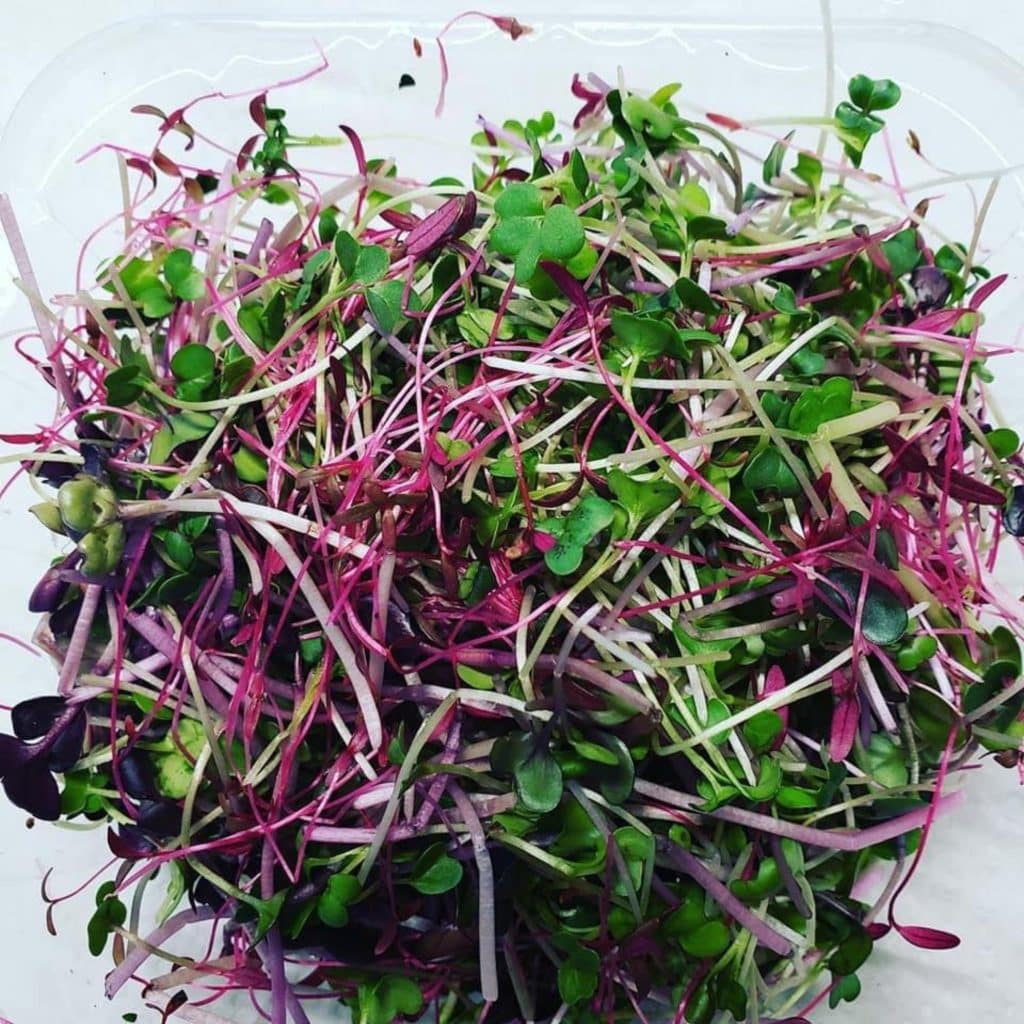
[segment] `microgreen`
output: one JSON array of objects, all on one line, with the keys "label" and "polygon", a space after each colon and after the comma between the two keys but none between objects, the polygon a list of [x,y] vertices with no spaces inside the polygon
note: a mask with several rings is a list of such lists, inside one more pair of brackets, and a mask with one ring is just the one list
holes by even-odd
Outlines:
[{"label": "microgreen", "polygon": [[[125,208],[126,241],[98,265],[96,287],[69,289],[53,313],[57,342],[32,364],[60,396],[55,426],[8,438],[42,498],[30,510],[63,550],[30,594],[45,651],[59,662],[57,693],[18,703],[0,743],[0,775],[7,798],[34,818],[106,825],[117,872],[100,887],[85,938],[93,955],[114,951],[108,993],[151,971],[201,985],[205,1000],[231,990],[249,993],[272,1024],[303,1020],[312,1000],[343,1002],[356,1024],[439,1021],[794,1020],[818,999],[851,1000],[885,931],[923,949],[952,949],[954,935],[895,921],[893,890],[945,802],[945,782],[981,752],[1016,768],[1024,739],[1019,620],[991,579],[1000,541],[1024,535],[1020,437],[986,408],[985,301],[1004,281],[973,262],[980,237],[961,245],[930,229],[942,199],[908,219],[901,186],[859,166],[901,92],[892,81],[855,75],[813,153],[786,126],[770,147],[724,114],[688,121],[677,82],[649,94],[576,76],[577,117],[554,108],[478,128],[474,167],[424,183],[345,126],[339,139],[295,135],[262,93],[248,107],[259,134],[224,141],[236,156],[223,182],[205,164],[224,157],[197,124],[212,96],[159,117],[160,146],[123,166],[146,185]],[[343,143],[357,172],[340,178],[304,171],[297,148]],[[864,871],[897,869],[877,906],[852,896]],[[181,932],[206,933],[170,976],[156,962]],[[178,163],[167,154],[169,131],[190,142]],[[526,27],[500,16],[491,24],[516,39]]]}]

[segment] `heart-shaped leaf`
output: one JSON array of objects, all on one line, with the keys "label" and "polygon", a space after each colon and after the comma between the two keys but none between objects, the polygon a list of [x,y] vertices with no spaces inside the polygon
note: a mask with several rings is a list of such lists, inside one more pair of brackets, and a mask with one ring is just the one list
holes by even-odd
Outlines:
[{"label": "heart-shaped leaf", "polygon": [[24,700],[11,709],[11,720],[15,735],[22,740],[34,740],[42,737],[47,733],[67,707],[65,699],[58,696],[41,696]]},{"label": "heart-shaped leaf", "polygon": [[768,447],[756,454],[748,463],[744,470],[742,478],[744,484],[751,492],[772,491],[783,497],[793,497],[801,493],[801,488],[798,480],[792,470],[783,457],[775,447]]},{"label": "heart-shaped leaf", "polygon": [[527,810],[536,813],[547,813],[559,805],[563,790],[563,778],[560,766],[545,746],[539,746],[523,761],[514,770],[516,791],[520,801]]},{"label": "heart-shaped leaf", "polygon": [[542,194],[536,186],[528,182],[515,182],[508,184],[495,201],[495,212],[501,219],[538,216],[542,215],[544,211]]},{"label": "heart-shaped leaf", "polygon": [[682,936],[681,943],[683,950],[688,954],[699,959],[715,958],[724,953],[731,943],[731,938],[729,930],[721,920],[712,920]]},{"label": "heart-shaped leaf", "polygon": [[463,868],[461,863],[445,853],[445,843],[434,843],[422,853],[413,866],[410,884],[421,893],[431,895],[443,894],[455,888],[463,878]]},{"label": "heart-shaped leaf", "polygon": [[889,109],[895,106],[901,98],[901,90],[897,83],[889,79],[873,79],[863,74],[857,74],[851,78],[848,87],[848,94],[852,103],[857,107],[866,112]]},{"label": "heart-shaped leaf", "polygon": [[556,261],[568,260],[584,246],[585,237],[582,225],[579,218],[573,210],[564,205],[558,204],[548,209],[541,222],[539,238],[542,255]]},{"label": "heart-shaped leaf", "polygon": [[[863,607],[863,614],[860,625],[863,636],[874,644],[887,645],[897,642],[905,633],[909,624],[907,612],[901,600],[895,593],[873,578],[869,578]],[[832,603],[845,613],[848,620],[852,622],[858,603],[863,576],[859,572],[845,568],[836,568],[826,574],[827,583],[822,584],[823,591]]]}]

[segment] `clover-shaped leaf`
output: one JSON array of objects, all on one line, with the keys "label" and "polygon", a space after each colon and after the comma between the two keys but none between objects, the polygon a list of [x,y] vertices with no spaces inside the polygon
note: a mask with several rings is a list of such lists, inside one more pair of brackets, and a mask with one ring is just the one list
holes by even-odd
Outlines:
[{"label": "clover-shaped leaf", "polygon": [[345,926],[349,919],[348,907],[362,895],[362,888],[357,878],[344,872],[331,875],[327,887],[317,900],[316,909],[319,918],[327,927],[340,928]]},{"label": "clover-shaped leaf", "polygon": [[873,79],[863,74],[857,74],[849,81],[848,92],[851,102],[860,109],[867,112],[890,109],[898,103],[901,97],[901,90],[898,84],[889,79]]},{"label": "clover-shaped leaf", "polygon": [[171,251],[164,262],[163,274],[172,294],[183,300],[194,301],[203,298],[205,294],[205,278],[201,272],[193,268],[193,253],[187,249],[179,248]]},{"label": "clover-shaped leaf", "polygon": [[679,339],[679,331],[671,321],[650,313],[636,314],[615,308],[611,315],[612,330],[616,340],[638,360],[645,360],[655,358],[668,351],[684,357],[689,354]]},{"label": "clover-shaped leaf", "polygon": [[557,532],[556,543],[545,555],[545,561],[549,569],[557,575],[568,575],[576,571],[582,563],[584,547],[599,533],[613,523],[616,508],[609,502],[596,496],[588,496],[581,501],[565,520],[555,526],[554,522],[546,524],[551,532]]},{"label": "clover-shaped leaf", "polygon": [[769,447],[756,454],[746,466],[742,477],[745,487],[755,492],[772,490],[784,497],[793,497],[800,493],[800,485],[792,469],[775,447]]},{"label": "clover-shaped leaf", "polygon": [[[545,211],[542,192],[529,182],[516,182],[507,186],[495,202],[495,212],[500,220],[491,234],[491,242],[496,251],[514,259],[516,280],[525,282],[534,276],[540,259],[544,259],[563,264],[571,260],[584,249],[585,237],[580,219],[572,209],[562,204],[553,205]],[[577,272],[589,273],[589,268],[576,267]]]},{"label": "clover-shaped leaf", "polygon": [[789,411],[788,426],[792,429],[808,435],[814,434],[822,423],[845,416],[851,411],[853,388],[851,381],[845,377],[833,377],[825,381],[819,386],[813,387],[802,393]]},{"label": "clover-shaped leaf", "polygon": [[443,841],[429,846],[413,865],[410,883],[416,890],[426,895],[439,895],[454,889],[463,878],[463,868],[461,863],[447,854]]},{"label": "clover-shaped leaf", "polygon": [[[909,625],[907,612],[899,596],[877,580],[868,578],[860,626],[864,637],[875,644],[886,645],[894,643],[901,639]],[[845,568],[836,568],[827,573],[822,589],[827,598],[852,620],[858,605],[861,588],[862,574],[854,570]]]}]

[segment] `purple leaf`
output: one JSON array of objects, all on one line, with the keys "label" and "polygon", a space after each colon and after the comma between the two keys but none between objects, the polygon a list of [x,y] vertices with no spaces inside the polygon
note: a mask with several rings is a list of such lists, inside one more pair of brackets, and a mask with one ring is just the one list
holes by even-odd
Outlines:
[{"label": "purple leaf", "polygon": [[60,812],[60,796],[56,781],[44,764],[32,760],[26,763],[20,770],[6,774],[3,781],[4,789],[10,801],[40,820],[54,821],[58,819]]},{"label": "purple leaf", "polygon": [[34,588],[29,598],[28,607],[29,611],[38,614],[52,612],[57,609],[67,590],[67,583],[62,579],[58,568],[51,568],[46,571]]},{"label": "purple leaf", "polygon": [[0,735],[0,778],[6,776],[8,772],[19,770],[32,756],[32,749],[12,736]]},{"label": "purple leaf", "polygon": [[156,848],[154,841],[148,837],[144,831],[136,826],[122,825],[116,833],[112,828],[108,829],[108,847],[114,856],[128,861],[141,859],[152,853]]},{"label": "purple leaf", "polygon": [[949,471],[942,467],[934,467],[929,472],[932,479],[939,487],[947,491],[950,497],[961,503],[969,503],[994,506],[1003,506],[1005,499],[1001,491],[958,470]]},{"label": "purple leaf", "polygon": [[551,278],[558,287],[575,306],[585,311],[588,307],[586,293],[582,284],[559,264],[546,260],[540,262],[540,266]]},{"label": "purple leaf", "polygon": [[417,224],[410,232],[406,239],[406,251],[413,256],[425,254],[443,242],[450,234],[455,225],[459,222],[463,209],[463,197],[453,197],[432,213]]},{"label": "purple leaf", "polygon": [[946,334],[957,324],[968,311],[964,309],[944,309],[929,313],[914,320],[907,325],[909,329],[938,334]]},{"label": "purple leaf", "polygon": [[47,741],[49,745],[47,764],[51,771],[62,773],[70,770],[81,756],[86,726],[86,718],[84,713],[76,713],[60,727],[60,733],[51,741]]},{"label": "purple leaf", "polygon": [[883,437],[894,456],[894,461],[907,471],[912,472],[928,472],[930,468],[927,460],[916,444],[904,438],[893,427],[885,426],[880,429]]},{"label": "purple leaf", "polygon": [[48,732],[65,709],[65,699],[58,696],[41,696],[22,701],[11,710],[12,723],[15,735],[22,740],[32,740],[41,738]]},{"label": "purple leaf", "polygon": [[858,695],[855,691],[851,696],[840,698],[837,702],[832,716],[829,745],[829,756],[832,761],[837,762],[844,760],[848,757],[853,747],[860,716],[860,704]]},{"label": "purple leaf", "polygon": [[956,935],[945,931],[924,926],[908,926],[895,924],[896,931],[909,943],[920,948],[936,950],[946,950],[958,947],[961,941]]},{"label": "purple leaf", "polygon": [[977,290],[970,299],[970,309],[977,310],[983,302],[1003,284],[1007,278],[1007,274],[1001,274],[988,281]]}]

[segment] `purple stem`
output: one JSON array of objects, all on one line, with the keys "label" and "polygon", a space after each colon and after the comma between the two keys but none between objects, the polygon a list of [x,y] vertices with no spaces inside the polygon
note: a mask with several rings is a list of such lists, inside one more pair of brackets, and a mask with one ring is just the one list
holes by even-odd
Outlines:
[{"label": "purple stem", "polygon": [[[275,924],[268,930],[264,939],[263,959],[269,973],[271,990],[271,1024],[287,1024],[287,1004],[286,991],[288,987],[285,972],[282,944],[278,928]],[[260,887],[262,900],[270,900],[274,894],[274,850],[271,842],[264,842],[261,857]]]},{"label": "purple stem", "polygon": [[751,911],[697,858],[680,846],[666,839],[659,839],[656,848],[682,871],[689,875],[710,894],[722,909],[749,931],[760,944],[782,956],[788,956],[793,949],[790,943]]},{"label": "purple stem", "polygon": [[235,584],[235,577],[233,555],[230,534],[219,524],[216,529],[216,534],[221,567],[220,583],[215,600],[209,612],[209,619],[213,629],[217,628],[228,609]]},{"label": "purple stem", "polygon": [[105,983],[105,993],[108,999],[112,998],[151,954],[152,950],[158,948],[185,926],[213,919],[216,915],[212,908],[204,908],[182,911],[168,919],[165,923],[147,936],[143,942],[136,945],[129,950],[120,964],[108,974]]},{"label": "purple stem", "polygon": [[[273,224],[268,218],[264,218],[260,224],[246,258],[245,262],[251,265],[256,264],[262,251],[273,234]],[[237,278],[238,289],[244,288],[256,279],[255,271],[246,269],[239,272]]]},{"label": "purple stem", "polygon": [[[823,830],[777,819],[770,816],[734,807],[724,807],[711,811],[699,811],[700,798],[685,796],[665,787],[639,780],[635,785],[636,792],[649,798],[691,813],[726,821],[766,833],[793,839],[805,845],[848,852],[855,852],[906,834],[924,825],[929,816],[930,805],[874,826],[858,830]],[[950,809],[964,798],[961,791],[938,798],[938,810]]]},{"label": "purple stem", "polygon": [[[411,823],[413,828],[419,830],[425,827],[432,815],[447,786],[451,776],[442,772],[432,783],[422,804]],[[456,717],[453,722],[440,759],[441,764],[453,764],[458,748],[461,730],[459,721]]]},{"label": "purple stem", "polygon": [[801,891],[792,870],[785,858],[781,845],[781,839],[777,836],[771,836],[769,843],[773,857],[777,865],[786,890],[797,912],[804,918],[810,918],[811,912]]},{"label": "purple stem", "polygon": [[[41,301],[39,286],[9,197],[4,193],[0,193],[0,225],[7,238],[20,278],[33,299]],[[75,410],[81,403],[75,393],[70,380],[60,358],[59,345],[49,320],[39,307],[37,301],[31,301],[31,309],[53,373],[55,389],[69,411]]]},{"label": "purple stem", "polygon": [[58,682],[58,692],[63,696],[67,696],[73,688],[89,638],[93,622],[104,588],[98,584],[88,584],[85,589],[82,605],[62,664]]},{"label": "purple stem", "polygon": [[469,799],[457,785],[450,790],[452,798],[463,819],[470,836],[479,879],[478,912],[478,924],[481,994],[487,1003],[497,1002],[499,994],[497,973],[493,867],[490,859],[483,827]]}]

